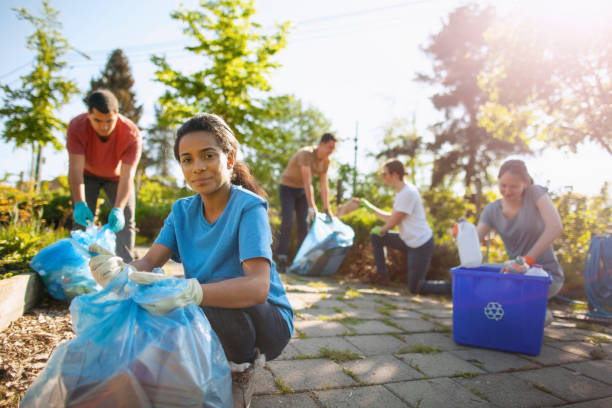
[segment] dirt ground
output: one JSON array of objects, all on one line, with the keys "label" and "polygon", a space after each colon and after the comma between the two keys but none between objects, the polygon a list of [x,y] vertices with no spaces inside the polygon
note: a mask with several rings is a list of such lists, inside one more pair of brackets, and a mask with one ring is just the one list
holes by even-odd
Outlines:
[{"label": "dirt ground", "polygon": [[13,322],[4,330],[0,332],[0,407],[18,407],[19,402],[32,382],[45,366],[54,347],[62,341],[69,340],[74,337],[71,321],[71,316],[66,302],[57,301],[46,295],[37,307]]}]

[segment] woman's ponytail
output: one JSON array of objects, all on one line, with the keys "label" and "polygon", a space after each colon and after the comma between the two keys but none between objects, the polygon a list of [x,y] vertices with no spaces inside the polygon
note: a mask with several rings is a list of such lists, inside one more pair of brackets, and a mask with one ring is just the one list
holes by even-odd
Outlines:
[{"label": "woman's ponytail", "polygon": [[254,177],[250,172],[248,165],[245,163],[236,161],[233,167],[233,170],[231,178],[231,183],[237,185],[241,186],[267,200],[267,193],[259,185]]}]

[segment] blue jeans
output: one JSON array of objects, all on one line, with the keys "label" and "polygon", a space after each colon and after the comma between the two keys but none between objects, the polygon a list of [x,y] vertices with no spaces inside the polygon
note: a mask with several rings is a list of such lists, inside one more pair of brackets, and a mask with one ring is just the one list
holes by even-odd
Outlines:
[{"label": "blue jeans", "polygon": [[391,231],[382,236],[371,234],[371,240],[376,268],[378,273],[383,275],[387,275],[387,271],[385,260],[384,247],[387,247],[400,250],[405,252],[407,256],[408,282],[409,289],[412,293],[429,294],[447,294],[451,293],[452,287],[451,283],[447,281],[426,281],[425,277],[429,268],[434,248],[434,241],[433,237],[421,246],[416,248],[412,248],[406,245],[397,232]]},{"label": "blue jeans", "polygon": [[266,355],[266,360],[271,360],[279,356],[291,338],[287,323],[276,306],[268,302],[241,309],[231,309],[206,306],[202,308],[213,329],[219,338],[228,360],[237,363],[252,362],[256,356],[255,350],[256,346],[261,353]]},{"label": "blue jeans", "polygon": [[[132,184],[131,192],[127,203],[124,209],[125,225],[123,229],[116,233],[116,254],[123,259],[124,262],[128,263],[134,260],[133,254],[135,242],[135,190]],[[87,205],[95,216],[100,189],[103,189],[112,208],[115,202],[119,181],[111,180],[88,175],[84,175],[85,198]],[[77,224],[77,228],[85,228]]]},{"label": "blue jeans", "polygon": [[282,255],[287,256],[289,252],[290,241],[291,237],[291,232],[293,225],[293,214],[296,214],[298,249],[304,239],[308,231],[307,218],[307,214],[308,206],[304,188],[295,188],[283,185],[280,186],[281,221],[280,234],[277,247],[277,256]]}]

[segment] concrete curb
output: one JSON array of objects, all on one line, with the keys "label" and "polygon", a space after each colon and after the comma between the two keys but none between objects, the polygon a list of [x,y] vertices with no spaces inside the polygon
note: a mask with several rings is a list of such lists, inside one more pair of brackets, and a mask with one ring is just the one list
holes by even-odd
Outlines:
[{"label": "concrete curb", "polygon": [[10,323],[20,317],[38,303],[44,292],[44,286],[38,274],[34,272],[28,272],[0,280],[0,331],[8,327]]}]

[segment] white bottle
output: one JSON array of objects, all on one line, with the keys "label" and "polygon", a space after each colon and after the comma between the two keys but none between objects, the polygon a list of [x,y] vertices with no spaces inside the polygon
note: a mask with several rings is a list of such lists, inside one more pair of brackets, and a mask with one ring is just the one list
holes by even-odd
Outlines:
[{"label": "white bottle", "polygon": [[548,273],[543,269],[541,265],[535,264],[530,268],[530,269],[526,271],[525,275],[528,276],[538,276],[547,277]]},{"label": "white bottle", "polygon": [[477,231],[474,225],[462,218],[459,221],[457,225],[457,243],[461,266],[469,268],[475,268],[482,265],[482,254],[478,237]]}]

